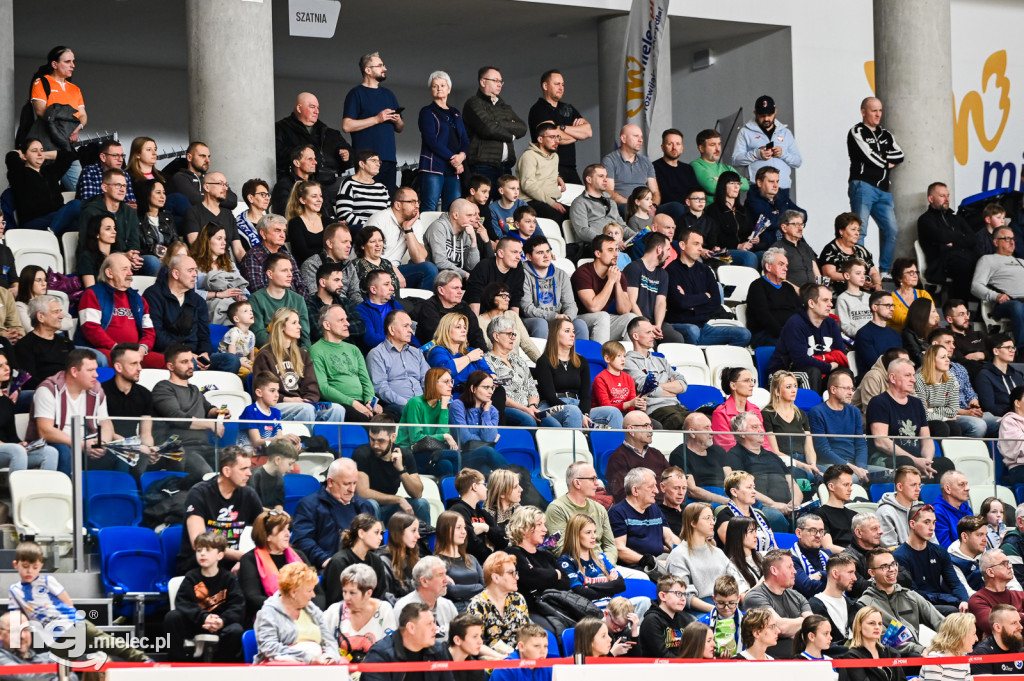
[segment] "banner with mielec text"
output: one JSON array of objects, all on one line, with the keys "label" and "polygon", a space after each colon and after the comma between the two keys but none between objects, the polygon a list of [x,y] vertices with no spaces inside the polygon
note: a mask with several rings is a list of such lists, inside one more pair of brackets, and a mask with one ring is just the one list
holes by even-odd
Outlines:
[{"label": "banner with mielec text", "polygon": [[[658,53],[666,36],[666,29],[669,20],[668,11],[669,0],[632,0],[628,23],[624,64],[624,87],[623,124],[633,123],[639,126],[647,139],[650,128],[658,86]],[[670,79],[671,73],[663,75]]]}]

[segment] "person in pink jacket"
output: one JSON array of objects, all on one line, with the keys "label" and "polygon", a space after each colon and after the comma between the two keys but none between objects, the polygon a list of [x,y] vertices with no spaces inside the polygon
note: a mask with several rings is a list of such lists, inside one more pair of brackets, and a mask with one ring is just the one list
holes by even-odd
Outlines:
[{"label": "person in pink jacket", "polygon": [[1024,386],[1017,386],[1010,393],[1010,410],[1000,418],[998,447],[1006,470],[1000,484],[1013,485],[1024,483]]},{"label": "person in pink jacket", "polygon": [[[712,416],[712,430],[715,431],[714,443],[727,451],[734,447],[736,443],[734,436],[725,432],[732,430],[730,424],[733,417],[742,412],[754,414],[763,426],[763,420],[760,408],[750,400],[755,387],[753,375],[746,367],[731,367],[723,370],[721,377],[721,390],[728,395],[724,403],[715,409]],[[766,435],[763,446],[768,451],[774,451]]]}]

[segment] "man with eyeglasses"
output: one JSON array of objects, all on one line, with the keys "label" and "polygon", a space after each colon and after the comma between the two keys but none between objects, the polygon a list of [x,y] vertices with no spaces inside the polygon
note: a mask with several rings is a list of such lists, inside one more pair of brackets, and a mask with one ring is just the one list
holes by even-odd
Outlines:
[{"label": "man with eyeglasses", "polygon": [[983,553],[979,559],[979,568],[983,574],[984,586],[972,595],[968,602],[968,612],[975,615],[977,630],[980,637],[991,634],[992,630],[990,619],[990,613],[995,606],[1001,604],[1010,605],[1020,613],[1024,608],[1024,592],[1008,590],[1007,586],[1014,578],[1013,566],[1005,553],[997,548]]},{"label": "man with eyeglasses", "polygon": [[796,574],[794,588],[808,599],[825,589],[827,572],[826,564],[832,553],[822,548],[822,543],[826,533],[824,522],[820,516],[813,513],[807,513],[797,518],[796,529],[797,543],[791,550]]},{"label": "man with eyeglasses", "polygon": [[696,621],[696,617],[685,611],[688,600],[686,590],[688,585],[679,578],[671,575],[666,575],[657,580],[657,590],[658,594],[657,607],[651,607],[645,614],[640,626],[639,638],[640,648],[639,654],[643,657],[658,658],[677,657],[682,644],[682,631],[688,625]]},{"label": "man with eyeglasses", "polygon": [[985,364],[974,378],[974,385],[982,410],[999,417],[1014,409],[1009,395],[1015,387],[1024,385],[1024,375],[1010,364],[1016,361],[1017,353],[1015,341],[1008,333],[997,333],[990,337],[993,357],[992,361]]},{"label": "man with eyeglasses", "polygon": [[891,291],[874,291],[869,298],[869,304],[872,314],[872,319],[861,327],[856,334],[854,344],[858,374],[862,376],[868,372],[883,353],[890,348],[902,347],[902,340],[899,333],[888,325],[894,315],[894,305]]},{"label": "man with eyeglasses", "polygon": [[935,544],[931,540],[935,534],[936,512],[931,505],[924,504],[912,508],[908,516],[910,531],[907,540],[893,551],[893,556],[900,565],[900,571],[910,576],[912,589],[927,599],[943,616],[959,612],[966,612],[968,607],[967,601],[969,597],[966,589],[960,582],[945,546]]},{"label": "man with eyeglasses", "polygon": [[858,481],[867,481],[871,468],[868,463],[868,447],[863,437],[863,419],[860,411],[851,405],[854,388],[853,374],[848,369],[838,369],[830,374],[827,383],[828,399],[809,410],[808,417],[813,438],[813,442],[819,465],[841,464],[850,468]]},{"label": "man with eyeglasses", "polygon": [[116,240],[110,251],[124,253],[130,260],[133,271],[139,274],[153,276],[159,271],[160,263],[156,257],[151,255],[145,256],[141,255],[141,242],[138,212],[124,202],[127,190],[130,185],[127,174],[119,168],[106,170],[102,175],[101,193],[82,203],[78,226],[80,244],[84,243],[89,222],[97,215],[108,216],[115,220],[116,232]]},{"label": "man with eyeglasses", "polygon": [[559,174],[559,162],[558,151],[560,136],[559,130],[553,123],[545,122],[538,125],[534,142],[529,145],[519,159],[516,170],[524,198],[537,213],[538,217],[550,219],[560,223],[565,217],[566,207],[558,201],[566,186]]},{"label": "man with eyeglasses", "polygon": [[[608,484],[608,489],[616,503],[621,502],[628,494],[624,486],[624,479],[627,473],[635,468],[642,467],[651,470],[658,480],[669,466],[666,456],[657,449],[650,446],[652,441],[652,419],[643,411],[635,410],[625,414],[622,427],[626,430],[623,443],[610,454],[606,466],[605,479]],[[662,497],[660,491],[657,495],[659,501]]]},{"label": "man with eyeglasses", "polygon": [[792,284],[798,287],[808,283],[821,281],[821,273],[817,261],[818,256],[804,238],[805,216],[800,210],[785,210],[779,217],[779,229],[780,237],[776,244],[783,249],[787,256],[789,265],[786,279]]},{"label": "man with eyeglasses", "polygon": [[794,589],[796,572],[792,554],[782,549],[772,549],[765,554],[762,565],[763,571],[763,579],[761,583],[747,591],[742,602],[745,610],[760,607],[769,607],[778,615],[779,642],[767,649],[767,653],[777,659],[786,658],[792,653],[792,639],[799,634],[804,618],[812,614],[810,604],[804,596]]},{"label": "man with eyeglasses", "polygon": [[919,656],[924,654],[925,647],[920,641],[920,628],[924,625],[937,632],[941,626],[944,618],[924,596],[897,583],[900,571],[898,563],[890,551],[883,549],[873,549],[866,557],[868,571],[874,580],[874,584],[868,587],[857,602],[861,606],[872,606],[882,612],[884,622],[895,621],[903,625],[912,638],[896,648],[900,655]]},{"label": "man with eyeglasses", "polygon": [[478,71],[479,90],[466,101],[462,110],[466,129],[470,139],[470,148],[466,164],[469,172],[463,174],[464,181],[475,173],[489,178],[491,186],[496,186],[499,176],[511,174],[517,160],[513,142],[528,135],[527,124],[500,95],[504,81],[499,70],[492,66],[483,66]]},{"label": "man with eyeglasses", "polygon": [[382,162],[374,178],[392,192],[396,189],[396,135],[405,129],[397,99],[390,89],[380,86],[386,80],[387,69],[377,51],[361,56],[359,66],[362,82],[347,93],[343,107],[342,131],[351,134],[353,150],[373,150]]},{"label": "man with eyeglasses", "polygon": [[[97,195],[102,193],[102,176],[105,171],[113,169],[122,170],[125,157],[123,146],[116,140],[107,140],[101,144],[99,154],[99,161],[88,165],[83,168],[77,184],[75,198],[81,201],[85,201]],[[134,209],[138,207],[132,184],[129,182],[126,191],[124,202]]]},{"label": "man with eyeglasses", "polygon": [[636,569],[642,569],[650,575],[663,575],[663,563],[659,563],[658,557],[668,552],[679,543],[679,538],[666,526],[664,517],[655,500],[658,490],[657,478],[650,469],[640,467],[630,470],[626,475],[623,483],[627,496],[609,509],[609,520],[616,542],[619,564]]},{"label": "man with eyeglasses", "polygon": [[601,487],[601,482],[593,465],[583,461],[576,461],[571,464],[566,471],[567,492],[549,504],[546,511],[546,524],[550,536],[560,535],[559,540],[553,551],[556,555],[561,555],[564,542],[564,531],[569,519],[578,514],[585,514],[595,520],[596,527],[598,547],[612,563],[617,563],[618,553],[605,506],[595,500]]},{"label": "man with eyeglasses", "polygon": [[1016,241],[1013,230],[1008,227],[1002,227],[994,231],[993,240],[996,252],[980,257],[977,262],[971,286],[971,293],[984,303],[993,303],[992,314],[994,318],[1009,318],[1017,346],[1024,345],[1024,274],[1024,259],[1014,256]]},{"label": "man with eyeglasses", "polygon": [[223,207],[223,203],[229,190],[229,185],[224,174],[214,171],[208,171],[203,179],[203,200],[194,204],[186,211],[182,230],[189,244],[193,244],[203,228],[212,223],[223,227],[228,245],[236,261],[240,261],[245,256],[246,252],[237,229],[237,224],[230,210]]},{"label": "man with eyeglasses", "polygon": [[384,248],[382,258],[390,260],[392,264],[405,278],[407,287],[430,291],[438,271],[437,266],[428,259],[429,254],[424,244],[425,226],[419,218],[419,200],[415,190],[410,187],[402,187],[395,191],[391,206],[371,215],[366,221],[366,227],[379,227],[384,238]]}]

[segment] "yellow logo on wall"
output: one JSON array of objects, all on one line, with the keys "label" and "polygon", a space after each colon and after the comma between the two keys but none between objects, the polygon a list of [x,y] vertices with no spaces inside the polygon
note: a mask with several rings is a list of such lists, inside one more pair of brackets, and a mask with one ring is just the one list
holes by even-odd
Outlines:
[{"label": "yellow logo on wall", "polygon": [[[1004,49],[991,54],[987,59],[982,70],[981,91],[973,90],[964,95],[958,111],[954,95],[953,101],[954,127],[954,151],[957,164],[967,165],[969,153],[969,132],[972,122],[976,136],[983,149],[989,152],[993,151],[998,145],[1009,118],[1011,102],[1009,96],[1011,81],[1006,77],[1007,54]],[[985,129],[983,93],[987,93],[992,78],[1000,94],[998,106],[1002,113],[1001,121],[994,135],[988,136]],[[875,92],[875,61],[865,62],[865,72],[870,88]]]}]

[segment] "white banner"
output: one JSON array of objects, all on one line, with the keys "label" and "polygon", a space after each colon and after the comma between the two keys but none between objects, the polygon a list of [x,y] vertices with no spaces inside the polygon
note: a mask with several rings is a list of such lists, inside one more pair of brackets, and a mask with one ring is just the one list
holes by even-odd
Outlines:
[{"label": "white banner", "polygon": [[289,35],[294,36],[330,39],[334,36],[340,12],[340,2],[336,0],[289,0]]},{"label": "white banner", "polygon": [[[669,18],[667,11],[669,0],[632,0],[627,29],[624,69],[624,123],[638,124],[648,140],[658,89],[658,53],[665,36]],[[671,79],[670,73],[664,76]]]}]

